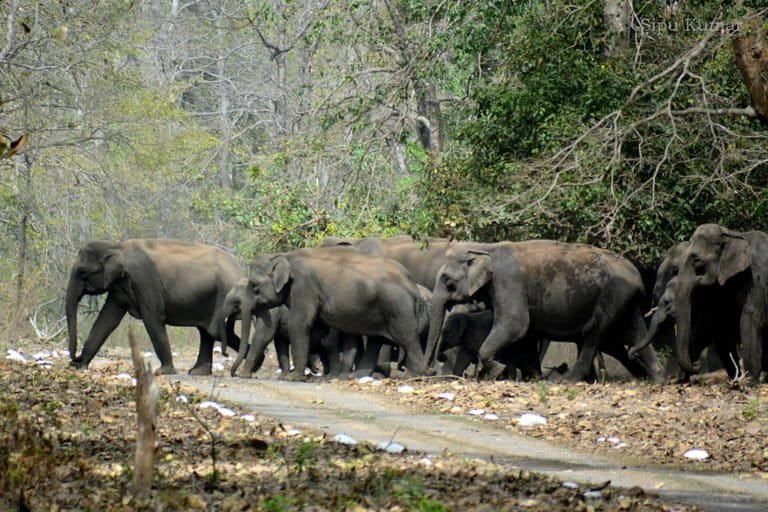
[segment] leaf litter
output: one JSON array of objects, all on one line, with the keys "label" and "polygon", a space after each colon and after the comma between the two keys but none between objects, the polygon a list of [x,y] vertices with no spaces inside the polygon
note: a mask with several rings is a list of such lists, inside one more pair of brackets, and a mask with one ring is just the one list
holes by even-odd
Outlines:
[{"label": "leaf litter", "polygon": [[[252,510],[341,510],[355,512],[378,510],[527,510],[552,512],[570,510],[696,511],[695,507],[680,504],[668,505],[640,489],[601,488],[599,497],[588,496],[592,489],[500,464],[445,455],[427,457],[417,452],[387,453],[368,443],[346,445],[321,432],[306,431],[297,436],[293,427],[231,405],[200,407],[209,398],[190,388],[172,384],[162,377],[157,426],[158,441],[153,491],[145,501],[136,501],[130,491],[136,427],[134,387],[130,381],[115,376],[131,370],[127,363],[111,363],[83,373],[65,367],[63,362],[47,370],[34,365],[1,360],[0,369],[0,509],[63,511],[67,510],[156,511],[187,510],[237,511]],[[393,393],[416,400],[430,395],[396,393],[396,387],[386,386]],[[221,415],[222,407],[236,412],[234,416]],[[499,411],[499,400],[484,408]],[[457,389],[457,401],[465,394]]]}]

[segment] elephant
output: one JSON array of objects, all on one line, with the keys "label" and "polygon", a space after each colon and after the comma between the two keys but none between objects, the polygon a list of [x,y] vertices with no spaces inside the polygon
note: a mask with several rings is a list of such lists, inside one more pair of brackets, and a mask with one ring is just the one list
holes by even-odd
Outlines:
[{"label": "elephant", "polygon": [[[440,351],[438,358],[445,356],[445,351],[454,348],[460,348],[450,366],[453,374],[461,377],[469,364],[476,362],[482,345],[493,325],[493,311],[487,309],[481,311],[451,311],[446,317],[441,335]],[[498,357],[499,361],[507,367],[505,373],[511,377],[516,378],[516,369],[520,370],[522,379],[527,380],[541,378],[541,356],[540,352],[541,344],[540,340],[529,338],[513,345],[504,350]]]},{"label": "elephant", "polygon": [[[242,277],[227,294],[219,314],[224,318],[241,318],[243,335],[248,336],[252,325],[257,324],[249,345],[242,343],[236,359],[230,369],[231,376],[235,376],[247,352],[246,364],[241,368],[240,377],[249,378],[262,366],[265,356],[265,350],[270,341],[274,341],[279,366],[282,376],[287,376],[290,372],[290,343],[288,337],[287,324],[288,310],[285,306],[281,306],[262,311],[254,317],[255,296],[246,277]],[[310,356],[314,356],[315,361],[310,361],[313,371],[318,362],[322,364],[322,371],[331,375],[337,375],[342,373],[338,344],[342,343],[336,332],[320,326],[313,327],[310,346]]]},{"label": "elephant", "polygon": [[700,304],[716,304],[718,330],[712,334],[715,346],[731,378],[737,376],[739,370],[736,341],[740,341],[744,366],[742,375],[747,382],[754,383],[759,382],[761,370],[766,367],[765,335],[768,322],[768,235],[760,231],[738,232],[716,224],[705,224],[698,227],[690,238],[690,242],[682,257],[676,292],[676,346],[679,365],[686,373],[693,374],[699,372],[699,365],[691,363],[702,343],[697,344],[696,324],[694,317]]},{"label": "elephant", "polygon": [[428,238],[423,244],[406,235],[387,238],[370,237],[359,239],[328,237],[321,243],[320,247],[350,246],[365,254],[393,259],[403,265],[408,271],[412,280],[417,284],[423,286],[431,291],[434,287],[437,272],[442,264],[449,243],[449,239],[437,238]]},{"label": "elephant", "polygon": [[[345,333],[382,337],[404,349],[408,373],[419,375],[424,374],[424,359],[418,336],[419,315],[425,315],[426,308],[416,286],[410,279],[407,270],[400,264],[389,259],[371,256],[342,247],[325,248],[301,249],[287,253],[259,255],[250,266],[249,284],[255,296],[255,311],[259,312],[283,305],[287,307],[287,326],[295,366],[300,369],[306,365],[311,327],[318,322]],[[292,380],[303,379],[303,375],[288,376]]]},{"label": "elephant", "polygon": [[[190,371],[194,376],[211,374],[213,345],[214,341],[228,339],[232,348],[239,348],[239,339],[234,334],[234,321],[226,324],[217,314],[227,293],[244,273],[234,257],[215,247],[171,240],[149,239],[133,239],[124,241],[92,241],[83,245],[71,270],[66,292],[65,302],[70,356],[74,366],[83,369],[87,367],[107,338],[119,324],[126,313],[142,320],[161,364],[159,371],[165,374],[175,373],[166,325],[197,327],[200,337],[200,348],[196,363]],[[107,298],[87,338],[80,356],[76,356],[77,344],[77,307],[83,295],[99,295],[105,293]]]},{"label": "elephant", "polygon": [[644,289],[639,272],[629,261],[609,251],[582,244],[570,244],[544,240],[523,242],[475,243],[455,243],[448,248],[442,265],[438,272],[433,293],[426,357],[427,366],[431,365],[442,329],[447,308],[453,303],[467,302],[475,298],[484,300],[494,312],[493,325],[479,352],[479,358],[489,378],[496,378],[505,368],[493,358],[509,345],[525,339],[532,333],[545,339],[575,341],[580,347],[577,362],[567,375],[569,380],[583,380],[590,374],[593,360],[599,350],[614,356],[637,377],[647,376],[656,381],[661,381],[661,371],[654,349],[649,346],[642,351],[640,361],[630,360],[625,345],[633,346],[643,339],[647,329],[643,318]]}]

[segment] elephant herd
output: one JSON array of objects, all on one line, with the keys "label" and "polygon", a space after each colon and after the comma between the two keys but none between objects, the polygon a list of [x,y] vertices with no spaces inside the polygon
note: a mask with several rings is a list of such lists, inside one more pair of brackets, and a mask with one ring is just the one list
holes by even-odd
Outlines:
[{"label": "elephant herd", "polygon": [[[166,240],[93,241],[82,246],[70,274],[65,301],[70,355],[74,366],[85,369],[127,312],[143,321],[164,373],[175,373],[166,325],[197,327],[200,337],[199,354],[190,374],[210,374],[215,340],[238,351],[231,373],[249,376],[260,368],[267,346],[273,341],[284,379],[305,379],[304,368],[319,360],[327,374],[359,376],[388,370],[395,361],[411,375],[428,375],[439,360],[442,372],[460,375],[474,362],[483,378],[494,379],[504,376],[540,377],[542,355],[550,340],[576,342],[579,356],[565,378],[575,381],[595,378],[593,362],[604,353],[613,356],[636,377],[660,381],[663,377],[652,343],[664,333],[673,333],[682,380],[699,371],[696,362],[705,346],[713,346],[730,376],[757,382],[763,369],[768,370],[764,340],[768,306],[768,236],[760,232],[739,233],[710,223],[699,227],[688,241],[674,245],[660,264],[653,292],[654,307],[648,327],[644,318],[645,290],[638,270],[624,257],[593,246],[543,240],[489,243],[461,242],[438,238],[416,241],[409,236],[355,239],[327,238],[320,247],[256,256],[246,276],[235,258],[216,247]],[[83,296],[107,294],[106,299],[77,357],[77,308]],[[233,329],[240,318],[241,337]]]}]

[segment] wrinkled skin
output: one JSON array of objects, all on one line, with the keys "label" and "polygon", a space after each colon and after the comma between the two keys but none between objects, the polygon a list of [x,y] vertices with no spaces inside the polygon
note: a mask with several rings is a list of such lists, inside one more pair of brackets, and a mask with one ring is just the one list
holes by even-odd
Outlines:
[{"label": "wrinkled skin", "polygon": [[[250,268],[249,283],[256,298],[255,307],[257,312],[283,305],[288,308],[287,325],[295,367],[305,367],[308,355],[310,330],[317,322],[345,333],[383,337],[405,350],[406,366],[410,374],[421,375],[424,371],[424,360],[418,337],[419,317],[424,306],[415,284],[410,281],[407,271],[398,263],[388,259],[370,256],[341,247],[302,249],[285,254],[263,255],[256,258]],[[304,375],[294,375],[294,379],[302,379]]]},{"label": "wrinkled skin", "polygon": [[754,383],[758,381],[765,362],[765,331],[767,322],[768,288],[765,280],[768,275],[768,235],[761,232],[737,232],[715,224],[705,224],[696,229],[683,256],[676,291],[677,336],[676,345],[679,364],[683,371],[697,374],[699,366],[692,363],[693,357],[699,355],[692,352],[691,347],[695,345],[695,317],[702,293],[717,304],[719,330],[715,334],[715,345],[731,378],[738,368],[731,363],[731,358],[738,362],[735,340],[740,341],[747,381]]},{"label": "wrinkled skin", "polygon": [[[168,374],[175,373],[166,325],[196,327],[200,335],[200,350],[191,374],[204,375],[211,373],[214,340],[224,340],[228,329],[230,343],[233,348],[238,348],[239,340],[232,331],[232,324],[227,324],[217,315],[228,291],[244,274],[234,258],[215,247],[169,240],[135,239],[121,242],[103,241],[88,242],[80,250],[70,273],[65,301],[70,353],[73,365],[79,368],[86,368],[111,333],[119,324],[126,313],[143,321],[161,365],[160,372]],[[79,302],[84,295],[99,295],[106,293],[107,298],[85,342],[82,353],[77,357],[77,310]]]},{"label": "wrinkled skin", "polygon": [[447,251],[444,265],[439,269],[433,294],[426,361],[431,364],[448,307],[452,304],[480,299],[491,305],[494,314],[493,325],[479,352],[479,358],[489,378],[495,378],[504,368],[494,361],[496,354],[533,333],[545,339],[577,342],[581,347],[577,361],[566,377],[571,380],[583,380],[591,374],[592,363],[599,350],[614,356],[636,376],[661,380],[661,370],[652,347],[648,346],[641,353],[641,361],[633,361],[628,357],[626,345],[633,346],[645,337],[646,327],[642,315],[644,290],[638,270],[625,259],[607,251],[585,245],[544,241],[504,242],[492,244],[454,243]]}]

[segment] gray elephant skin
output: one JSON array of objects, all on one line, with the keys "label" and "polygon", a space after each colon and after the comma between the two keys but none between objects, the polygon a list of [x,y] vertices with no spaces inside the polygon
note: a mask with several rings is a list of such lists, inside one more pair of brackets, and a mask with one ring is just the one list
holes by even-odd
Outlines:
[{"label": "gray elephant skin", "polygon": [[580,347],[578,360],[567,376],[571,380],[584,380],[590,373],[593,360],[598,350],[614,356],[637,377],[647,376],[659,382],[662,378],[655,352],[650,345],[643,350],[639,361],[630,360],[625,345],[632,346],[640,342],[647,332],[643,316],[644,290],[639,272],[629,261],[613,253],[587,245],[540,240],[527,242],[473,243],[452,243],[445,256],[445,262],[438,272],[433,294],[426,359],[431,364],[448,307],[453,303],[466,302],[476,298],[488,303],[494,312],[493,325],[479,352],[479,358],[489,377],[494,378],[503,370],[503,366],[494,361],[496,354],[511,345],[532,335],[555,341],[563,340],[576,342]]},{"label": "gray elephant skin", "polygon": [[[385,258],[371,256],[342,247],[300,249],[289,253],[258,256],[250,267],[249,284],[255,296],[256,312],[284,305],[288,308],[287,326],[295,367],[302,368],[306,365],[309,350],[311,329],[316,322],[345,333],[383,337],[404,350],[407,370],[412,374],[421,375],[424,371],[424,357],[419,341],[419,317],[424,314],[425,306],[416,286],[409,278],[408,271],[395,261]],[[290,379],[304,379],[297,372]]]},{"label": "gray elephant skin", "polygon": [[[768,322],[768,283],[768,235],[760,231],[744,232],[733,231],[717,224],[706,224],[698,227],[690,239],[690,243],[683,255],[676,291],[677,336],[676,345],[679,364],[686,373],[697,373],[699,369],[693,362],[695,354],[692,347],[697,336],[695,322],[697,306],[701,295],[705,293],[705,300],[717,303],[717,322],[720,326],[715,344],[722,359],[730,359],[736,352],[734,341],[740,341],[746,381],[754,383],[759,380],[761,370],[766,367],[765,333]],[[725,366],[730,376],[734,376],[736,368],[732,363]]]},{"label": "gray elephant skin", "polygon": [[[65,300],[70,355],[73,365],[79,368],[86,368],[109,336],[127,313],[142,320],[161,364],[160,373],[175,373],[166,325],[196,327],[200,335],[200,348],[197,360],[190,373],[202,375],[211,373],[213,345],[215,340],[229,339],[232,347],[238,349],[239,339],[234,335],[232,323],[225,325],[217,315],[228,291],[244,274],[234,257],[215,247],[169,240],[134,239],[120,242],[112,241],[92,241],[83,245],[71,270]],[[77,306],[84,295],[99,295],[105,293],[107,298],[89,333],[80,356],[76,356],[77,346]]]}]

